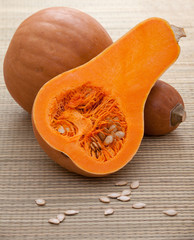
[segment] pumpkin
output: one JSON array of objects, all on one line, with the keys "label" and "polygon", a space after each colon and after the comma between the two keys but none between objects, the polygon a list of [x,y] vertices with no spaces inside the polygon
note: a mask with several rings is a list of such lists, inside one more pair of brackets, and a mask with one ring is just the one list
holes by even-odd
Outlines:
[{"label": "pumpkin", "polygon": [[158,18],[150,18],[139,24],[93,59],[81,66],[61,74],[46,83],[39,91],[34,102],[32,113],[32,122],[35,135],[40,145],[49,156],[60,165],[71,171],[87,176],[96,177],[104,176],[117,171],[126,165],[133,157],[137,151],[141,143],[144,133],[144,107],[148,94],[158,78],[178,57],[180,49],[171,26],[165,20]]},{"label": "pumpkin", "polygon": [[152,89],[146,102],[144,114],[145,130],[145,135],[164,135],[172,131],[178,127],[181,122],[185,121],[186,117],[186,112],[185,112],[183,99],[176,89],[164,81],[158,80]]},{"label": "pumpkin", "polygon": [[113,42],[110,37],[103,27],[93,18],[85,13],[75,9],[64,7],[52,7],[40,11],[27,18],[17,29],[9,45],[4,61],[4,77],[7,88],[12,96],[24,109],[30,113],[31,111],[35,96],[43,84],[55,76],[63,72],[76,67],[85,63],[97,55]]}]

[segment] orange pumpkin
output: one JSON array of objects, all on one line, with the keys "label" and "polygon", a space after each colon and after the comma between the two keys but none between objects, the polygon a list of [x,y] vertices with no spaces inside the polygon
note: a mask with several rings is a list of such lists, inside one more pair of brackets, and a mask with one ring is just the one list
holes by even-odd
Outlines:
[{"label": "orange pumpkin", "polygon": [[144,132],[144,107],[148,94],[158,78],[177,58],[180,50],[173,31],[171,27],[165,20],[157,18],[151,18],[139,24],[120,39],[109,47],[96,57],[87,63],[57,76],[48,82],[42,87],[37,95],[33,106],[32,117],[33,126],[36,137],[41,146],[50,157],[62,166],[71,171],[88,176],[104,176],[119,170],[131,160],[139,148]]},{"label": "orange pumpkin", "polygon": [[52,7],[40,11],[27,18],[17,29],[11,41],[4,60],[4,77],[7,88],[12,96],[24,109],[30,113],[32,108],[33,102],[37,93],[43,84],[55,76],[63,72],[76,67],[85,63],[97,55],[113,42],[110,37],[103,27],[93,18],[85,13],[82,12],[75,9],[64,7]]}]

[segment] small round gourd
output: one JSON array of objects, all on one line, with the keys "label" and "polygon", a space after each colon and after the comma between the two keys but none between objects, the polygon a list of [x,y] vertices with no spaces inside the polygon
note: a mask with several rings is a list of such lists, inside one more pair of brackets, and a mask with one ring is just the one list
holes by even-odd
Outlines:
[{"label": "small round gourd", "polygon": [[40,11],[27,18],[17,29],[11,41],[4,60],[4,77],[7,88],[14,99],[26,110],[30,113],[36,95],[42,85],[55,76],[63,72],[76,67],[85,63],[97,55],[110,45],[112,44],[112,40],[104,28],[92,17],[85,13],[75,9],[64,7],[52,7]]},{"label": "small round gourd", "polygon": [[145,135],[164,135],[174,130],[178,127],[181,122],[185,121],[186,117],[186,112],[185,112],[183,99],[176,89],[167,83],[160,80],[158,80],[152,89],[149,95],[145,105],[144,116],[144,123]]}]

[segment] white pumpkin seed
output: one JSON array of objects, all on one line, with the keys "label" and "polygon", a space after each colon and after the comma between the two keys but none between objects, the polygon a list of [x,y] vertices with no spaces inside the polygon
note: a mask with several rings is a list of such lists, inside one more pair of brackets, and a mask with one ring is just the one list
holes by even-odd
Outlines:
[{"label": "white pumpkin seed", "polygon": [[113,126],[112,124],[109,128],[109,131],[113,131],[116,127],[117,126],[113,124]]},{"label": "white pumpkin seed", "polygon": [[55,218],[52,218],[48,220],[49,223],[58,225],[60,223],[59,219]]},{"label": "white pumpkin seed", "polygon": [[61,223],[65,218],[65,214],[58,214],[57,217],[57,218]]},{"label": "white pumpkin seed", "polygon": [[110,198],[114,198],[113,199],[117,198],[122,194],[116,192],[108,194],[109,199]]},{"label": "white pumpkin seed", "polygon": [[139,181],[133,181],[130,186],[131,189],[137,189],[139,186]]},{"label": "white pumpkin seed", "polygon": [[112,143],[113,141],[113,136],[112,135],[109,135],[105,138],[104,143],[106,145],[108,145]]},{"label": "white pumpkin seed", "polygon": [[132,206],[133,208],[138,209],[145,208],[146,204],[141,202],[136,202],[138,203],[134,203]]},{"label": "white pumpkin seed", "polygon": [[115,211],[111,208],[107,208],[109,209],[105,209],[104,214],[105,216],[112,215],[114,212]]},{"label": "white pumpkin seed", "polygon": [[110,203],[110,199],[108,197],[104,196],[105,197],[100,197],[99,200],[104,203]]},{"label": "white pumpkin seed", "polygon": [[65,134],[65,128],[64,130],[63,126],[61,126],[58,128],[58,132],[63,134],[64,132]]},{"label": "white pumpkin seed", "polygon": [[128,182],[126,181],[119,181],[115,183],[115,186],[124,186],[128,184]]},{"label": "white pumpkin seed", "polygon": [[125,134],[123,131],[118,131],[115,133],[115,137],[116,136],[121,139],[122,138],[126,135]]},{"label": "white pumpkin seed", "polygon": [[119,200],[123,202],[126,202],[130,200],[130,197],[128,196],[122,196],[121,194],[121,196],[117,198]]},{"label": "white pumpkin seed", "polygon": [[36,199],[35,201],[38,206],[44,206],[46,203],[47,202],[43,199]]},{"label": "white pumpkin seed", "polygon": [[127,196],[131,194],[131,190],[130,189],[126,189],[122,191],[121,195],[123,196]]},{"label": "white pumpkin seed", "polygon": [[66,210],[65,213],[65,215],[71,216],[72,215],[78,214],[80,212],[77,210]]},{"label": "white pumpkin seed", "polygon": [[163,212],[163,213],[169,216],[174,216],[178,214],[179,213],[175,210],[173,209],[169,209],[164,211]]}]

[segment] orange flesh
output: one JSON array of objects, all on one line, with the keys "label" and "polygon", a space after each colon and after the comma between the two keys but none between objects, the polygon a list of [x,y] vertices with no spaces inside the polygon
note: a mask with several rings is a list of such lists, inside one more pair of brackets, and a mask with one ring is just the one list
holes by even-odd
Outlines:
[{"label": "orange flesh", "polygon": [[[37,96],[34,103],[32,115],[34,125],[40,136],[49,146],[58,151],[63,152],[70,157],[75,165],[80,169],[87,173],[105,175],[117,171],[129,162],[137,151],[140,145],[144,132],[143,119],[144,105],[148,95],[152,87],[161,74],[175,61],[179,54],[179,48],[172,30],[167,22],[161,19],[156,18],[152,18],[141,23],[116,42],[109,47],[95,58],[86,64],[57,76],[42,87]],[[90,153],[90,148],[88,148],[91,138],[96,136],[97,130],[108,124],[106,120],[107,115],[112,120],[115,116],[119,118],[119,123],[123,132],[125,132],[125,137],[117,142],[119,146],[110,145],[104,149],[112,148],[114,153],[111,156],[105,153],[98,157]],[[60,134],[57,130],[61,124],[71,129],[71,133],[65,134]],[[74,92],[75,89],[75,96],[69,99],[66,104],[61,105],[61,101],[67,97],[69,93]],[[88,87],[92,89],[93,94],[84,100]],[[60,107],[68,108],[63,112],[55,119],[57,112]],[[98,104],[96,108],[88,109],[93,103],[96,95]],[[93,109],[100,112],[96,115],[94,113],[94,119],[92,122],[92,113]],[[106,102],[99,102],[100,96],[107,100],[107,104],[102,104]],[[80,104],[85,106],[81,109],[76,109]]]}]

